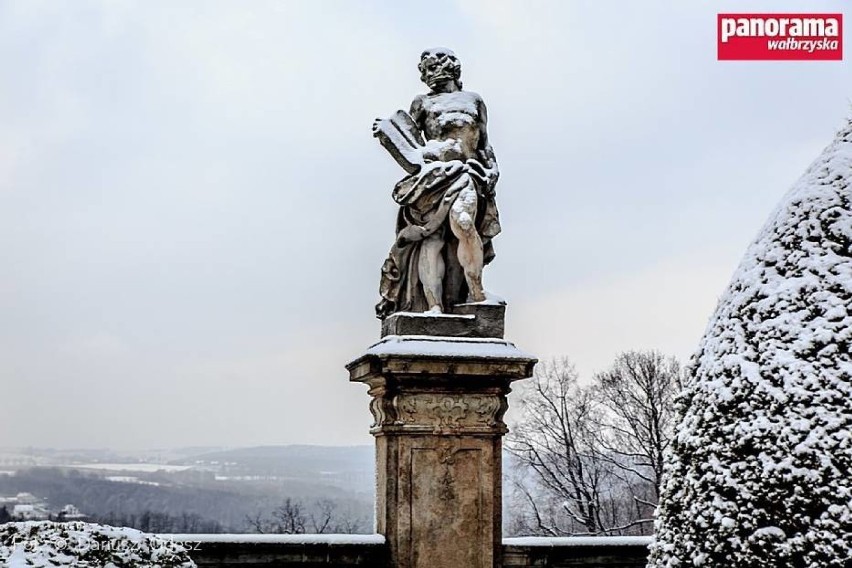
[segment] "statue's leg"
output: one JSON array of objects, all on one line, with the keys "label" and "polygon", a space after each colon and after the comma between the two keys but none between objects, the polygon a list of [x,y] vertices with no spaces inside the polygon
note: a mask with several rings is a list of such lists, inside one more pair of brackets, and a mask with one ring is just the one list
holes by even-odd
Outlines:
[{"label": "statue's leg", "polygon": [[457,256],[458,246],[458,240],[448,232],[445,235],[445,247],[442,253],[445,263],[445,273],[443,281],[443,305],[449,307],[461,302],[465,302],[468,296],[468,290],[463,268],[462,268]]},{"label": "statue's leg", "polygon": [[429,311],[443,313],[442,301],[443,289],[442,285],[445,268],[444,261],[441,253],[444,243],[440,235],[436,233],[431,235],[421,242],[421,248],[418,269],[420,281],[424,291]]},{"label": "statue's leg", "polygon": [[484,301],[485,297],[482,284],[483,256],[483,244],[475,226],[475,221],[477,210],[477,195],[472,183],[467,188],[461,191],[457,197],[450,211],[450,226],[453,233],[459,240],[457,252],[459,262],[463,269],[469,290],[469,301]]}]

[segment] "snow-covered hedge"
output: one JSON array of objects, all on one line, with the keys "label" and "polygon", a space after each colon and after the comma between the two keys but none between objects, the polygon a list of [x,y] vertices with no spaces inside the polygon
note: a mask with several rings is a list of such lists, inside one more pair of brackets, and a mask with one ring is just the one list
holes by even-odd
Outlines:
[{"label": "snow-covered hedge", "polygon": [[665,474],[649,566],[655,568],[691,567],[842,568],[852,562],[852,362],[849,355],[852,336],[852,124],[846,126],[787,194],[747,252],[720,302],[691,365],[690,380],[679,402],[680,423]]},{"label": "snow-covered hedge", "polygon": [[190,568],[195,566],[184,547],[177,543],[132,529],[77,522],[61,523],[43,521],[0,524],[0,566],[11,568],[34,568],[64,566],[96,568]]}]

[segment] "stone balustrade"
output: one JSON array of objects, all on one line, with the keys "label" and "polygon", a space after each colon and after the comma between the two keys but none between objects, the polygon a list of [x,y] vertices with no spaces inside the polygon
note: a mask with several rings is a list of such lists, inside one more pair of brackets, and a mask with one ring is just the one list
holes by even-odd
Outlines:
[{"label": "stone balustrade", "polygon": [[[242,535],[220,534],[188,535],[160,535],[183,543],[191,549],[191,556],[199,567],[238,568],[255,566],[340,568],[356,566],[375,568],[386,568],[388,561],[388,552],[384,537],[380,535]],[[504,568],[563,567],[608,568],[645,568],[650,537],[574,537],[554,538],[523,537],[503,539],[503,564]]]},{"label": "stone balustrade", "polygon": [[503,539],[503,564],[504,568],[563,567],[607,568],[613,567],[624,568],[645,568],[648,555],[648,547],[652,537],[562,537],[556,538],[525,537]]}]

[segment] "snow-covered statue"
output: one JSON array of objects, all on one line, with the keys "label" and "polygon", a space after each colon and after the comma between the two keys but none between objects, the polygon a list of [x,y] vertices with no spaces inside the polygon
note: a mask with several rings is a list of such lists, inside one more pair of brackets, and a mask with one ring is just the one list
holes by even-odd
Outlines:
[{"label": "snow-covered statue", "polygon": [[415,97],[408,113],[400,110],[387,119],[375,119],[372,132],[408,174],[395,185],[392,196],[400,206],[396,229],[396,240],[381,270],[380,294],[382,298],[375,309],[380,320],[395,312],[443,312],[458,303],[483,301],[482,270],[494,257],[491,240],[500,230],[494,190],[499,174],[495,157],[487,135],[487,111],[482,98],[476,93],[462,90],[460,62],[452,51],[442,47],[423,51],[419,65],[421,79],[429,88],[429,93]]}]

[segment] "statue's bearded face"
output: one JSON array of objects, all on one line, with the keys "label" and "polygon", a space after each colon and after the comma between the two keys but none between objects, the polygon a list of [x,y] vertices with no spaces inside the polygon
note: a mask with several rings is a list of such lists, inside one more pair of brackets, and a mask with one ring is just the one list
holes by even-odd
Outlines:
[{"label": "statue's bearded face", "polygon": [[421,80],[432,89],[437,85],[448,80],[452,80],[461,88],[460,76],[461,74],[461,65],[459,60],[451,50],[444,48],[435,48],[425,50],[421,55],[420,63],[418,67],[421,73]]}]

